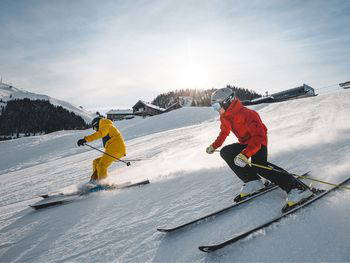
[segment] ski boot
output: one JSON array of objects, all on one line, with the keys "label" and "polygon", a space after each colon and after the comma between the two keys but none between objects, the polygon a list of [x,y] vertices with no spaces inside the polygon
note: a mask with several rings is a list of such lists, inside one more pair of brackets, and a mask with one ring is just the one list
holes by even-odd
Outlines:
[{"label": "ski boot", "polygon": [[309,189],[307,188],[308,189],[302,188],[304,189],[298,188],[294,188],[290,190],[287,195],[286,202],[285,206],[282,208],[282,212],[284,213],[290,210],[299,205],[304,203],[315,195],[315,193]]},{"label": "ski boot", "polygon": [[234,200],[235,202],[239,202],[245,199],[258,193],[266,187],[267,187],[265,184],[264,185],[260,179],[258,180],[254,180],[246,183],[241,187],[240,194],[235,197]]}]

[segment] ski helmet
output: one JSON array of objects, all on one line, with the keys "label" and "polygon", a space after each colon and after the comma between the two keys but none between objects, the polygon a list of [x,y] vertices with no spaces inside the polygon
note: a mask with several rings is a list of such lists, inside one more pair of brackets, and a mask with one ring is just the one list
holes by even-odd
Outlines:
[{"label": "ski helmet", "polygon": [[93,122],[91,122],[93,130],[97,131],[99,128],[99,121],[103,118],[100,116],[96,117],[91,121]]},{"label": "ski helmet", "polygon": [[235,97],[235,91],[230,87],[227,87],[216,90],[211,96],[211,104],[214,108],[218,110],[218,104],[223,108],[226,110],[229,106],[231,103],[231,102]]}]

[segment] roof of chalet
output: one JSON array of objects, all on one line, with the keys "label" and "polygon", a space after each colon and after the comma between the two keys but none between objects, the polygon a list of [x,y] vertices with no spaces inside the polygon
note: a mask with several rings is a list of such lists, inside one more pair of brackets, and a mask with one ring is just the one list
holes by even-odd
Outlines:
[{"label": "roof of chalet", "polygon": [[303,86],[299,86],[295,88],[293,88],[279,92],[271,94],[270,96],[272,96],[274,98],[279,97],[279,96],[293,93],[299,90],[304,90],[305,87],[309,88],[313,90],[313,88],[312,87],[305,84],[301,85]]},{"label": "roof of chalet", "polygon": [[263,97],[256,98],[251,100],[251,102],[255,102],[264,101],[270,99],[274,99],[273,96],[261,96]]},{"label": "roof of chalet", "polygon": [[140,100],[133,106],[133,108],[137,106],[139,104],[141,104],[154,109],[161,111],[165,111],[166,110],[162,108],[147,102]]},{"label": "roof of chalet", "polygon": [[133,114],[133,110],[131,109],[113,109],[109,111],[108,110],[107,114]]}]

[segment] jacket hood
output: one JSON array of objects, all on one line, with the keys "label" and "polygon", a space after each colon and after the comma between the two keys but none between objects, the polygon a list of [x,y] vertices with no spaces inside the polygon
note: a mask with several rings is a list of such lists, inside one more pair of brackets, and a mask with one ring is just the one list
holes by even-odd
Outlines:
[{"label": "jacket hood", "polygon": [[244,106],[243,105],[239,99],[234,99],[231,103],[227,110],[226,109],[225,113],[230,114],[235,114],[239,112]]},{"label": "jacket hood", "polygon": [[100,119],[99,123],[99,127],[105,126],[108,125],[113,125],[113,122],[110,120],[105,118],[101,118],[103,119]]}]

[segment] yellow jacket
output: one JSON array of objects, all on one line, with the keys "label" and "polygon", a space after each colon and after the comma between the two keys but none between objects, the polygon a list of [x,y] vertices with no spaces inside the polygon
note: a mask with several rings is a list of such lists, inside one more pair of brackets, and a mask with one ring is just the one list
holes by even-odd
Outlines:
[{"label": "yellow jacket", "polygon": [[98,131],[88,136],[84,137],[87,142],[91,142],[98,139],[102,138],[103,142],[103,145],[105,149],[110,148],[108,149],[116,152],[126,155],[126,148],[125,143],[121,134],[117,128],[114,125],[112,121],[108,119],[102,118],[99,122],[99,126]]}]

